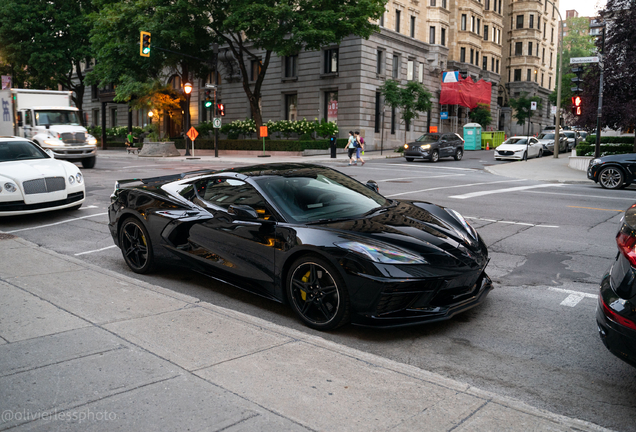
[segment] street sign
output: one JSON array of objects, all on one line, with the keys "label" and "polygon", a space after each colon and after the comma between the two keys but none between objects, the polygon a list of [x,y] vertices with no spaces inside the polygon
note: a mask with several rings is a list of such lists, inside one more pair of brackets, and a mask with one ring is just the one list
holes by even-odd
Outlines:
[{"label": "street sign", "polygon": [[221,124],[222,124],[221,118],[214,118],[213,121],[213,128],[221,128]]},{"label": "street sign", "polygon": [[599,63],[599,59],[598,55],[593,57],[579,57],[571,58],[570,60],[570,64],[576,64],[595,63]]},{"label": "street sign", "polygon": [[531,101],[531,110],[537,110],[537,102],[535,101]]},{"label": "street sign", "polygon": [[205,88],[209,88],[212,89],[216,88],[216,85],[212,84],[210,84],[206,83],[205,86]]},{"label": "street sign", "polygon": [[448,112],[442,112],[440,113],[440,117],[443,121],[443,119],[448,119]]},{"label": "street sign", "polygon": [[556,115],[557,110],[556,106],[551,106],[551,115],[554,115],[552,116]]},{"label": "street sign", "polygon": [[268,136],[268,130],[267,126],[260,126],[259,135],[260,137],[264,137],[263,138]]},{"label": "street sign", "polygon": [[189,131],[187,132],[187,136],[193,141],[195,140],[198,135],[198,133],[194,127],[191,127]]}]

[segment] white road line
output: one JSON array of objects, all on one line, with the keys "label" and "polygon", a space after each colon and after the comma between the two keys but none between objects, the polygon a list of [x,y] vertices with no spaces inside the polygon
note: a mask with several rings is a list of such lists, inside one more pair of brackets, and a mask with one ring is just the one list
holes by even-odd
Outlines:
[{"label": "white road line", "polygon": [[597,299],[598,295],[571,290],[553,287],[549,287],[549,290],[568,294],[568,296],[559,304],[563,306],[575,307],[579,302],[585,298]]},{"label": "white road line", "polygon": [[498,223],[513,224],[518,225],[535,227],[548,228],[559,228],[559,226],[547,225],[540,225],[520,222],[504,221],[474,217],[465,216],[464,215],[465,219],[472,220],[477,220],[490,222],[494,223]]},{"label": "white road line", "polygon": [[110,246],[95,250],[83,252],[74,254],[74,256],[78,256],[88,254],[102,251],[113,248],[117,247],[116,245],[112,245]]},{"label": "white road line", "polygon": [[530,190],[522,192],[529,193],[538,193],[545,194],[560,195],[576,197],[594,198],[607,199],[611,199],[628,201],[633,202],[634,200],[633,196],[629,197],[618,197],[604,196],[600,196],[580,194],[560,193],[555,192],[551,192],[535,191]]},{"label": "white road line", "polygon": [[461,195],[449,196],[449,198],[462,199],[466,199],[478,197],[487,195],[504,193],[509,192],[514,192],[523,191],[528,189],[532,189],[548,187],[559,187],[563,184],[540,184],[542,185],[524,186],[501,189],[489,190],[469,193]]},{"label": "white road line", "polygon": [[477,183],[456,185],[439,187],[426,189],[414,191],[410,191],[396,194],[384,195],[387,197],[391,197],[409,194],[429,191],[453,188],[457,188],[474,186],[491,184],[502,183],[508,183],[522,181],[527,181],[524,179],[509,180],[511,179],[507,180],[490,182],[483,182]]},{"label": "white road line", "polygon": [[380,180],[377,180],[378,184],[380,182],[386,182],[404,180],[426,179],[433,178],[442,178],[451,177],[464,176],[467,174],[446,174],[444,175],[430,176],[410,177],[396,178]]},{"label": "white road line", "polygon": [[421,168],[426,169],[443,169],[465,171],[482,171],[478,169],[464,168],[454,167],[438,166],[432,167],[434,166],[427,166],[423,165],[418,167],[417,165],[413,164],[394,164],[391,166],[406,166],[410,168],[414,168],[417,169]]},{"label": "white road line", "polygon": [[31,230],[43,228],[57,225],[75,221],[88,218],[106,215],[109,213],[104,212],[106,213],[102,213],[84,216],[63,221],[50,224],[36,226],[34,227],[26,228],[10,231],[5,231],[5,233],[13,233]]}]

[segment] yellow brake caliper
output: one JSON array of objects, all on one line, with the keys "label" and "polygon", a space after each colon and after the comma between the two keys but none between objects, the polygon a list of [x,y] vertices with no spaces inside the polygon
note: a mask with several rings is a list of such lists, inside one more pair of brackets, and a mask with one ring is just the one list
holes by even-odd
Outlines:
[{"label": "yellow brake caliper", "polygon": [[[307,283],[309,279],[310,275],[310,271],[308,271],[301,279],[303,283]],[[301,293],[301,297],[305,302],[307,299],[307,293],[301,289],[300,291]]]}]

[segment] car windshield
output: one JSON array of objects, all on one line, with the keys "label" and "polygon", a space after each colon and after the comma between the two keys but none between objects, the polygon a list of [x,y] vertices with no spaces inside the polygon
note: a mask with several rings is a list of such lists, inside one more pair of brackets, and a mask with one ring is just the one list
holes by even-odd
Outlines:
[{"label": "car windshield", "polygon": [[575,138],[575,133],[573,132],[569,132],[565,131],[567,132],[563,132],[564,135],[569,138]]},{"label": "car windshield", "polygon": [[526,144],[527,142],[527,138],[513,137],[514,138],[510,138],[503,143],[504,144]]},{"label": "car windshield", "polygon": [[429,143],[433,143],[439,141],[440,137],[440,135],[436,134],[425,134],[416,139],[416,142]]},{"label": "car windshield", "polygon": [[80,124],[78,114],[76,111],[66,110],[37,110],[35,114],[36,125],[74,125],[79,126]]},{"label": "car windshield", "polygon": [[7,162],[20,160],[39,159],[50,158],[45,152],[35,145],[27,141],[9,141],[7,142],[0,142],[0,162]]},{"label": "car windshield", "polygon": [[335,220],[355,219],[382,209],[390,205],[390,201],[360,183],[341,173],[329,169],[309,168],[296,170],[284,176],[268,176],[256,178],[255,181],[271,203],[275,205],[289,222],[303,223],[320,222],[327,222]]},{"label": "car windshield", "polygon": [[553,133],[543,133],[538,136],[538,139],[553,139],[555,138],[555,134]]}]

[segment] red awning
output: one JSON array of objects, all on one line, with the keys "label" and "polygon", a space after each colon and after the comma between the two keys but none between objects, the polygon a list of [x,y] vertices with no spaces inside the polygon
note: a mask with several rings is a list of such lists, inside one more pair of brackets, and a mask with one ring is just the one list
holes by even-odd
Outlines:
[{"label": "red awning", "polygon": [[470,77],[463,79],[460,78],[458,82],[442,82],[441,87],[440,104],[445,105],[459,105],[474,109],[480,103],[490,106],[491,102],[491,83],[480,79],[476,84]]}]

